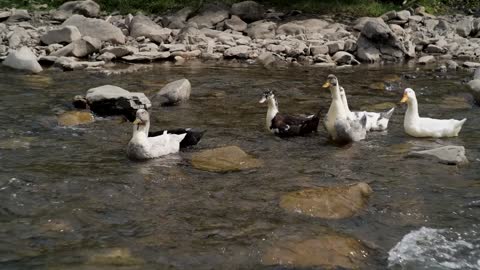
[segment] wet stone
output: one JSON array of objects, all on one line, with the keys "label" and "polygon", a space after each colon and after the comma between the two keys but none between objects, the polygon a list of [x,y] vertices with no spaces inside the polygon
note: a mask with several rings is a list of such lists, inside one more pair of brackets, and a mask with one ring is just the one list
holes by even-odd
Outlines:
[{"label": "wet stone", "polygon": [[62,114],[58,116],[58,124],[61,126],[75,126],[84,124],[88,124],[94,122],[94,117],[90,112],[86,111],[70,111]]},{"label": "wet stone", "polygon": [[134,257],[131,253],[129,249],[125,248],[112,248],[97,252],[88,259],[88,264],[93,265],[106,265],[121,266],[125,266],[140,265],[144,263],[142,259]]},{"label": "wet stone", "polygon": [[336,219],[347,218],[355,215],[366,207],[373,191],[367,183],[363,182],[351,185],[328,187],[315,188],[302,190],[289,193],[283,196],[280,201],[280,206],[284,209],[290,212],[303,214],[316,217],[331,219]]},{"label": "wet stone", "polygon": [[245,153],[242,149],[237,146],[227,146],[224,147],[206,150],[198,152],[193,155],[191,160],[192,164],[196,169],[214,172],[222,172],[237,171],[256,168],[263,166],[263,162]]}]

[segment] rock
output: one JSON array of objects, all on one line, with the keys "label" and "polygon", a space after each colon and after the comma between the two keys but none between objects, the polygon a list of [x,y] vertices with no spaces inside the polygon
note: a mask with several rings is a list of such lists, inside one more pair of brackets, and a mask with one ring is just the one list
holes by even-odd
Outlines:
[{"label": "rock", "polygon": [[80,70],[92,68],[98,68],[106,64],[105,63],[104,61],[97,61],[93,62],[89,61],[77,61],[74,58],[61,56],[62,57],[57,57],[53,65],[60,66],[64,71]]},{"label": "rock", "polygon": [[139,50],[132,46],[108,46],[110,47],[106,47],[101,50],[100,53],[109,53],[113,54],[116,58],[118,58],[136,53],[139,52],[137,51]]},{"label": "rock", "polygon": [[366,23],[371,21],[376,22],[380,22],[378,23],[384,22],[381,18],[369,17],[360,17],[362,18],[358,18],[354,23],[353,29],[354,29],[360,32],[362,31]]},{"label": "rock", "polygon": [[21,9],[16,9],[14,10],[13,10],[7,20],[7,23],[13,23],[17,22],[26,21],[30,20],[31,18],[27,10]]},{"label": "rock", "polygon": [[171,52],[139,52],[132,55],[123,56],[122,59],[126,61],[133,62],[149,62],[157,60],[162,60],[167,59],[171,56]]},{"label": "rock", "polygon": [[396,12],[396,19],[403,21],[407,21],[411,15],[410,11],[406,10],[403,10]]},{"label": "rock", "polygon": [[91,0],[87,0],[83,1],[70,1],[63,4],[53,13],[52,18],[55,20],[63,21],[65,20],[74,14],[78,14],[87,17],[98,17],[100,13],[100,6],[95,2]]},{"label": "rock", "polygon": [[430,55],[425,56],[421,57],[418,59],[418,63],[420,64],[424,64],[423,65],[435,62],[435,57]]},{"label": "rock", "polygon": [[459,69],[457,68],[459,67],[458,63],[452,60],[449,60],[445,63],[447,64],[447,68],[453,70]]},{"label": "rock", "polygon": [[263,162],[247,154],[243,150],[236,146],[227,146],[224,147],[206,150],[193,154],[191,162],[196,169],[214,172],[224,172],[237,171],[256,168],[263,166]]},{"label": "rock", "polygon": [[338,234],[326,234],[326,235],[310,237],[306,239],[281,240],[274,244],[265,251],[262,257],[262,263],[266,265],[282,265],[292,269],[307,269],[320,267],[322,269],[366,269],[365,260],[369,255],[369,249],[358,240],[350,237]]},{"label": "rock", "polygon": [[275,38],[277,25],[273,22],[261,21],[256,21],[256,22],[249,24],[246,31],[249,37],[253,39],[271,39]]},{"label": "rock", "polygon": [[446,49],[443,48],[436,45],[430,44],[429,44],[425,50],[428,53],[435,53],[442,54],[446,53]]},{"label": "rock", "polygon": [[48,32],[41,37],[42,44],[43,43],[48,45],[52,44],[59,43],[70,43],[81,38],[81,36],[80,32],[77,27],[73,26],[64,26],[60,28],[48,31]]},{"label": "rock", "polygon": [[305,26],[297,24],[294,22],[291,22],[280,25],[277,29],[276,32],[277,35],[281,35],[292,36],[302,35],[306,33],[306,29]]},{"label": "rock", "polygon": [[245,45],[239,45],[241,46],[237,46],[227,49],[224,53],[224,57],[231,58],[237,58],[246,59],[250,58],[252,51],[250,47]]},{"label": "rock", "polygon": [[172,31],[167,28],[163,28],[159,25],[154,22],[148,17],[144,15],[136,15],[132,20],[129,27],[130,31],[130,36],[135,38],[143,36],[152,40],[158,43],[162,43],[167,42],[170,36]]},{"label": "rock", "polygon": [[322,45],[318,46],[314,46],[310,48],[311,54],[315,56],[316,55],[325,55],[329,53],[329,47],[326,45]]},{"label": "rock", "polygon": [[469,88],[472,90],[472,94],[474,97],[476,103],[479,104],[480,104],[480,79],[475,79],[468,82],[468,84]]},{"label": "rock", "polygon": [[276,61],[276,59],[273,53],[269,52],[266,52],[262,53],[258,56],[257,61],[263,65],[263,66],[267,67],[275,63]]},{"label": "rock", "polygon": [[68,45],[50,54],[52,56],[74,56],[80,58],[87,56],[95,52],[98,52],[101,46],[100,40],[91,37],[85,36],[82,39],[76,40]]},{"label": "rock", "polygon": [[29,34],[24,28],[20,27],[16,27],[13,31],[14,32],[9,33],[8,42],[9,47],[12,49],[16,49],[23,45],[26,45],[31,40],[31,36]]},{"label": "rock", "polygon": [[311,216],[329,219],[339,219],[351,217],[356,214],[367,206],[372,190],[368,184],[362,182],[356,184],[343,186],[325,187],[315,188],[302,190],[289,193],[283,196],[280,201],[280,207],[292,213],[299,213]]},{"label": "rock", "polygon": [[355,40],[347,39],[344,44],[344,49],[345,51],[353,53],[354,52],[357,50],[357,42]]},{"label": "rock", "polygon": [[467,61],[462,64],[462,65],[467,68],[470,68],[471,69],[480,67],[480,63]]},{"label": "rock", "polygon": [[381,20],[369,20],[371,21],[367,21],[362,29],[361,33],[370,40],[380,42],[385,42],[387,41],[392,37],[393,33],[390,28],[387,24]]},{"label": "rock", "polygon": [[353,55],[347,52],[341,51],[339,51],[332,56],[332,60],[338,65],[356,65],[360,64],[355,58]]},{"label": "rock", "polygon": [[157,96],[162,97],[167,99],[166,103],[171,104],[175,104],[188,100],[190,96],[191,90],[191,85],[188,79],[181,79],[169,83],[162,88],[156,95],[157,98]]},{"label": "rock", "polygon": [[116,268],[121,268],[131,266],[139,265],[143,265],[145,263],[142,259],[134,257],[131,253],[129,249],[125,248],[112,248],[104,250],[100,251],[97,251],[88,259],[87,264],[90,265],[110,265]]},{"label": "rock", "polygon": [[91,123],[94,122],[94,118],[92,114],[90,112],[86,111],[68,111],[58,116],[58,124],[61,126],[74,126]]},{"label": "rock", "polygon": [[473,21],[472,17],[465,17],[464,19],[458,22],[456,26],[456,30],[457,34],[463,37],[468,37],[470,34],[473,28]]},{"label": "rock", "polygon": [[383,21],[388,22],[388,21],[396,18],[397,16],[397,12],[393,10],[391,11],[389,11],[379,17],[383,20]]},{"label": "rock", "polygon": [[97,19],[87,18],[81,15],[73,15],[61,25],[66,26],[70,25],[72,26],[76,26],[82,35],[83,36],[88,36],[99,39],[98,40],[111,42],[115,44],[125,44],[125,37],[121,30],[117,27],[103,20]]},{"label": "rock", "polygon": [[102,61],[109,62],[116,58],[115,54],[109,52],[105,52],[103,53],[96,58],[96,60]]},{"label": "rock", "polygon": [[178,60],[180,60],[191,59],[199,57],[202,53],[202,51],[200,50],[195,50],[191,51],[175,51],[171,53],[171,57],[172,56]]},{"label": "rock", "polygon": [[194,23],[200,28],[213,28],[216,24],[225,20],[229,18],[229,12],[222,4],[218,3],[217,4],[213,3],[208,3],[203,6],[197,15],[193,17],[188,20],[189,23]]},{"label": "rock", "polygon": [[247,23],[242,20],[237,16],[236,15],[232,15],[230,19],[225,20],[225,27],[226,29],[230,29],[235,31],[242,32],[246,31],[247,27]]},{"label": "rock", "polygon": [[385,83],[383,82],[377,82],[369,84],[369,89],[376,90],[385,90],[386,88]]},{"label": "rock", "polygon": [[304,27],[305,28],[305,32],[307,36],[308,37],[312,35],[320,33],[320,34],[324,32],[326,27],[330,25],[327,21],[319,19],[305,19],[307,20],[302,20],[294,21],[296,25],[297,24]]},{"label": "rock", "polygon": [[480,68],[476,68],[473,75],[473,79],[476,80],[474,79],[479,79],[480,81]]},{"label": "rock", "polygon": [[344,49],[344,42],[342,41],[330,41],[325,44],[327,46],[328,46],[330,55],[331,54],[334,54],[339,51],[343,51]]},{"label": "rock", "polygon": [[35,73],[41,72],[43,70],[39,63],[38,64],[37,58],[33,52],[27,47],[21,47],[19,50],[11,51],[3,62],[3,65],[16,69],[22,70],[26,70]]},{"label": "rock", "polygon": [[101,116],[123,115],[127,117],[128,120],[133,121],[135,117],[136,110],[141,109],[149,109],[151,106],[151,102],[143,93],[135,92],[131,92],[116,86],[108,85],[98,87],[87,90],[86,98],[88,105],[93,112]]},{"label": "rock", "polygon": [[193,9],[190,7],[185,7],[175,13],[174,15],[167,17],[167,21],[164,25],[171,29],[181,29],[185,27],[186,25],[187,18],[193,13]]},{"label": "rock", "polygon": [[380,60],[380,51],[376,48],[374,44],[365,37],[362,35],[358,38],[357,43],[357,52],[356,54],[358,58],[362,61],[370,63],[376,62]]},{"label": "rock", "polygon": [[187,26],[180,31],[176,38],[177,43],[190,44],[208,43],[209,39],[209,38],[206,37],[204,33],[199,30],[198,28],[191,26]]},{"label": "rock", "polygon": [[242,2],[236,3],[232,5],[231,10],[231,14],[236,15],[246,22],[252,22],[256,21],[261,20],[264,18],[265,10],[263,6],[259,4],[254,1],[244,1]]},{"label": "rock", "polygon": [[468,163],[468,160],[465,155],[465,148],[462,146],[453,146],[445,146],[429,150],[419,151],[413,151],[408,154],[407,157],[433,158],[439,162],[443,164],[452,165],[464,165]]}]

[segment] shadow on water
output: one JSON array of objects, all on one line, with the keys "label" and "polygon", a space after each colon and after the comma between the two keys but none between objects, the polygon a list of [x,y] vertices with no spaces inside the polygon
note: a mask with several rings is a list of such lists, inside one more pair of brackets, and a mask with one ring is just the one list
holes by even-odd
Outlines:
[{"label": "shadow on water", "polygon": [[[421,114],[433,117],[469,118],[459,137],[439,140],[410,138],[403,131],[404,106],[397,107],[387,132],[369,134],[368,140],[341,148],[330,144],[322,127],[317,135],[291,139],[280,139],[264,131],[265,106],[257,103],[265,88],[276,90],[281,111],[294,113],[327,112],[330,100],[329,93],[320,87],[328,74],[329,70],[310,68],[267,69],[242,65],[226,66],[194,64],[182,66],[160,64],[147,71],[119,76],[82,72],[61,73],[49,71],[33,76],[0,68],[0,125],[0,236],[0,263],[2,269],[86,269],[114,269],[116,265],[130,269],[274,269],[261,263],[265,247],[284,239],[340,234],[359,239],[376,250],[369,263],[369,269],[386,269],[389,250],[406,234],[421,227],[450,228],[461,233],[474,230],[480,221],[480,209],[475,202],[480,200],[480,177],[478,173],[480,129],[479,107],[472,105],[461,81],[468,74],[456,73],[441,75],[425,70],[416,70],[403,66],[362,67],[335,71],[347,93],[352,109],[397,105],[404,87],[411,87],[417,91]],[[95,123],[75,128],[61,128],[56,125],[55,113],[71,109],[70,102],[74,95],[85,93],[89,88],[109,84],[152,95],[168,82],[187,77],[192,85],[191,101],[178,107],[154,106],[151,122],[155,128],[194,127],[206,129],[207,133],[197,147],[169,157],[145,162],[132,162],[126,158],[125,147],[131,135],[131,125],[117,120],[98,119]],[[337,220],[325,220],[286,212],[279,207],[279,199],[285,193],[305,188],[357,182],[367,181],[374,191],[367,210],[352,218]],[[264,161],[264,166],[255,170],[223,174],[203,172],[193,169],[188,160],[198,150],[234,144]],[[427,160],[403,158],[409,150],[444,144],[464,145],[471,162],[469,166],[460,168],[438,164]],[[370,83],[387,81],[387,90],[369,89]],[[478,234],[466,236],[465,241],[478,242]],[[468,260],[460,253],[457,261]]]}]

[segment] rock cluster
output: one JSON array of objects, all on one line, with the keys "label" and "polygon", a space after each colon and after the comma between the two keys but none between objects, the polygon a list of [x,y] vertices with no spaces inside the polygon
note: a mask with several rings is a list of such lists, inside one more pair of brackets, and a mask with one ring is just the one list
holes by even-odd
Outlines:
[{"label": "rock cluster", "polygon": [[[171,60],[178,61],[194,58],[212,60],[236,58],[267,65],[287,63],[323,66],[357,65],[362,62],[402,61],[415,58],[419,64],[429,64],[454,58],[460,60],[475,59],[480,56],[480,19],[472,16],[454,15],[436,17],[427,13],[421,8],[389,12],[379,17],[365,17],[352,21],[335,21],[332,16],[320,16],[308,19],[298,19],[291,15],[267,10],[260,4],[253,1],[244,1],[230,6],[208,3],[197,11],[187,7],[169,15],[113,15],[102,17],[100,7],[92,0],[66,2],[54,12],[18,10],[6,10],[0,13],[0,38],[5,45],[0,45],[0,59],[4,59],[7,55],[24,46],[29,47],[42,64],[54,64],[66,70],[89,68],[98,68],[110,61],[143,62]],[[447,63],[446,68],[455,68],[459,65]],[[466,64],[465,68],[473,68],[479,65]],[[76,60],[83,63],[75,65]]]}]

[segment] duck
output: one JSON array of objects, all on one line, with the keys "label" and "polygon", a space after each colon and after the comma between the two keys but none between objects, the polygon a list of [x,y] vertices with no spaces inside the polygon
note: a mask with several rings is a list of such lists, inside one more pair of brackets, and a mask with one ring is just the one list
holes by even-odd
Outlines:
[{"label": "duck", "polygon": [[378,112],[356,111],[350,111],[345,91],[343,87],[339,86],[339,89],[343,104],[348,116],[353,119],[360,119],[364,116],[366,116],[366,127],[367,131],[383,131],[388,128],[388,124],[390,119],[393,114],[395,108],[394,107],[389,110],[385,112]]},{"label": "duck", "polygon": [[314,114],[308,115],[293,115],[283,114],[279,112],[278,103],[275,97],[275,94],[273,90],[268,90],[263,93],[259,103],[268,103],[268,108],[266,116],[266,129],[276,135],[280,137],[284,137],[301,136],[309,134],[317,131],[319,122],[319,116]]},{"label": "duck", "polygon": [[422,117],[419,116],[418,105],[416,95],[414,90],[410,88],[406,88],[400,103],[407,103],[407,109],[404,118],[404,129],[407,134],[414,137],[431,137],[435,138],[448,137],[457,137],[463,125],[467,119],[465,118],[461,120],[451,119],[437,119]]},{"label": "duck", "polygon": [[155,137],[161,135],[167,130],[167,134],[175,134],[179,135],[185,133],[186,135],[184,139],[180,142],[180,147],[181,149],[190,147],[191,146],[197,145],[203,136],[206,131],[207,130],[201,130],[190,128],[178,128],[174,129],[162,130],[150,132],[148,133],[148,137]]},{"label": "duck", "polygon": [[324,122],[325,127],[332,140],[342,143],[348,143],[358,141],[365,139],[367,130],[366,127],[367,118],[365,114],[359,119],[353,117],[347,113],[345,106],[340,93],[340,89],[337,77],[331,73],[327,78],[327,80],[322,87],[330,89],[332,100]]},{"label": "duck", "polygon": [[179,152],[181,141],[186,137],[187,133],[177,134],[169,134],[167,130],[164,130],[162,134],[150,137],[148,135],[150,127],[150,114],[144,109],[140,109],[136,111],[135,118],[133,122],[133,135],[127,146],[127,155],[130,159],[137,160],[142,160],[151,159]]}]

